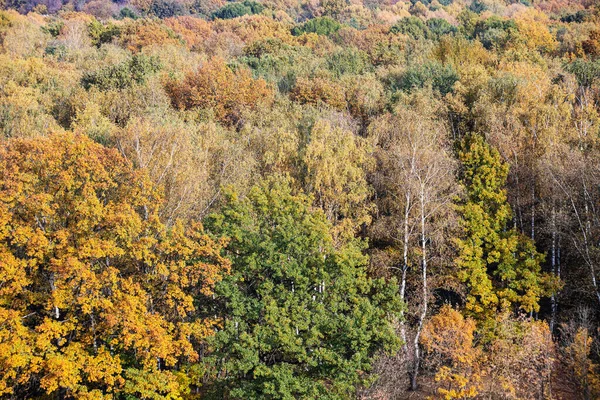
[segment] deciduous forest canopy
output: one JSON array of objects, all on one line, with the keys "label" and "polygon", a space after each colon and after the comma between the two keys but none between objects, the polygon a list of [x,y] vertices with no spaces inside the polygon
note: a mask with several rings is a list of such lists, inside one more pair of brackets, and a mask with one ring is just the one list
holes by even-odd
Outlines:
[{"label": "deciduous forest canopy", "polygon": [[600,399],[600,4],[587,0],[0,0],[0,399],[315,399]]}]

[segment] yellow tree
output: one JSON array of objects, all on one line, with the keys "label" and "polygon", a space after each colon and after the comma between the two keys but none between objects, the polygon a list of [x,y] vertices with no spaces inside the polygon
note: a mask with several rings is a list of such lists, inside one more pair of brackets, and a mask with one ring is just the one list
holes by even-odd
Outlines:
[{"label": "yellow tree", "polygon": [[462,399],[475,398],[481,389],[481,379],[480,350],[474,346],[474,337],[476,324],[474,320],[470,318],[465,319],[461,313],[447,305],[440,309],[439,313],[432,317],[424,326],[421,338],[421,343],[426,351],[430,356],[430,361],[438,367],[435,379],[438,387],[437,392],[440,398],[448,400],[453,399]]},{"label": "yellow tree", "polygon": [[319,119],[312,129],[309,142],[306,146],[303,153],[303,162],[305,170],[304,184],[307,192],[314,193],[316,204],[324,210],[327,217],[334,225],[335,236],[349,237],[353,235],[357,227],[364,223],[370,222],[370,215],[371,207],[368,201],[371,190],[367,182],[366,174],[373,166],[371,147],[365,139],[357,136],[353,132],[337,127],[333,127],[329,122]]},{"label": "yellow tree", "polygon": [[140,398],[178,398],[189,390],[190,383],[181,372],[199,357],[197,345],[211,332],[216,321],[199,317],[195,310],[198,301],[211,294],[213,286],[229,268],[228,262],[219,255],[224,242],[211,240],[199,225],[185,229],[180,222],[169,230],[159,221],[157,211],[161,199],[141,170],[136,170],[114,150],[105,148],[86,137],[69,133],[31,139],[15,139],[4,142],[0,148],[0,395],[26,398],[35,393],[78,398],[112,398],[118,393],[127,393]]}]

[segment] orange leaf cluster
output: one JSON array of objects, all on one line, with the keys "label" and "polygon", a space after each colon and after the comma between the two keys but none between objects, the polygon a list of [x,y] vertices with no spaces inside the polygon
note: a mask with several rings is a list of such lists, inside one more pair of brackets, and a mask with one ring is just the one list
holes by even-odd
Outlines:
[{"label": "orange leaf cluster", "polygon": [[263,79],[254,79],[248,69],[241,68],[234,71],[229,68],[221,58],[214,58],[206,63],[196,72],[188,74],[182,82],[170,82],[167,86],[167,90],[175,107],[182,109],[200,108],[213,110],[216,118],[221,122],[232,125],[238,122],[244,109],[254,109],[259,105],[272,103],[274,96],[274,92]]},{"label": "orange leaf cluster", "polygon": [[[169,230],[158,220],[157,211],[161,199],[146,177],[135,169],[113,149],[107,149],[84,136],[69,134],[56,134],[45,138],[9,140],[0,145],[0,395],[9,395],[16,387],[36,380],[47,394],[63,391],[68,396],[102,398],[106,394],[127,390],[127,371],[151,377],[165,374],[164,367],[173,368],[198,359],[196,343],[211,334],[215,321],[197,316],[196,302],[211,293],[214,286],[229,269],[229,262],[220,255],[224,242],[210,239],[199,224],[186,229],[179,223]],[[155,388],[160,392],[186,389],[171,383],[175,376],[169,372],[166,386]]]}]

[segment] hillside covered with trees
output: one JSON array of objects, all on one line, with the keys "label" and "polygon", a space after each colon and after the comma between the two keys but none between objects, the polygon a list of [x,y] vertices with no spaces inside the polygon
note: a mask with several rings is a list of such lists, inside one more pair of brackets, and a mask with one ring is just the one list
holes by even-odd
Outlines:
[{"label": "hillside covered with trees", "polygon": [[600,5],[587,0],[0,0],[0,399],[332,399],[600,399]]}]

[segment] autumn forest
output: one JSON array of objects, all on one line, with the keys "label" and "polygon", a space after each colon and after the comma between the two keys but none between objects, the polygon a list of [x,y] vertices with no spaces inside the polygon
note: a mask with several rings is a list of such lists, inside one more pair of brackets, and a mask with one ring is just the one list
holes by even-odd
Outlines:
[{"label": "autumn forest", "polygon": [[176,400],[209,399],[417,400],[434,399],[600,399],[600,2],[585,0],[0,0],[0,399]]}]

